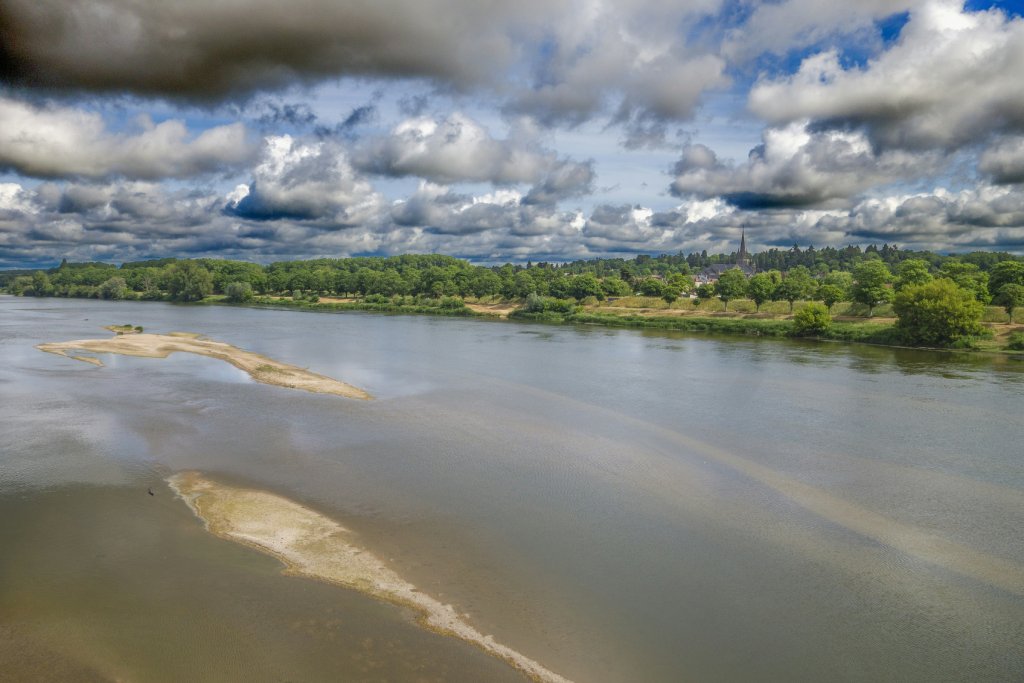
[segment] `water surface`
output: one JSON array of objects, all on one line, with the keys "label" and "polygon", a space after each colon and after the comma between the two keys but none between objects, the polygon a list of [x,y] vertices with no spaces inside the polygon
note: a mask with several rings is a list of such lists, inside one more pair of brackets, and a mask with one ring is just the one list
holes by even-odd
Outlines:
[{"label": "water surface", "polygon": [[[7,670],[98,680],[517,680],[518,674],[469,645],[420,630],[408,612],[347,590],[281,574],[277,560],[211,536],[162,483],[169,472],[196,468],[222,481],[275,491],[340,521],[402,576],[468,615],[475,626],[566,677],[580,681],[877,680],[1012,680],[1024,677],[1024,569],[1023,362],[977,356],[825,344],[433,318],[0,297],[0,569],[0,663]],[[366,403],[260,385],[221,361],[178,354],[162,360],[105,355],[103,368],[40,353],[33,344],[105,335],[101,325],[142,324],[148,332],[193,331],[360,386],[378,398]],[[1001,577],[972,570],[985,563],[1002,568]]]}]

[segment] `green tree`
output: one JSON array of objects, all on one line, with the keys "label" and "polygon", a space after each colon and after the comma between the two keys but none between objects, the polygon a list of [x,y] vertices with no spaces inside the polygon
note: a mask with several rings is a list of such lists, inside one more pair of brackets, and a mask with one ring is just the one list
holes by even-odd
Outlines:
[{"label": "green tree", "polygon": [[977,300],[983,303],[988,303],[991,299],[988,288],[989,280],[988,274],[982,271],[976,264],[963,262],[958,259],[947,259],[941,267],[939,276],[951,280],[963,289],[971,292]]},{"label": "green tree", "polygon": [[793,318],[794,326],[794,333],[799,336],[811,336],[821,334],[827,331],[831,325],[831,317],[827,308],[824,304],[812,301],[795,313]]},{"label": "green tree", "polygon": [[894,298],[893,307],[898,317],[897,328],[907,342],[918,345],[937,346],[947,346],[964,337],[979,334],[983,329],[980,322],[984,306],[975,298],[974,293],[960,287],[950,279],[940,278],[924,284],[905,287]]},{"label": "green tree", "polygon": [[211,293],[213,286],[212,277],[208,270],[194,261],[181,261],[170,266],[167,275],[166,288],[172,299],[180,301],[198,301]]},{"label": "green tree", "polygon": [[1012,282],[1002,285],[993,301],[998,305],[1003,306],[1007,313],[1010,322],[1012,323],[1014,310],[1019,307],[1024,307],[1024,285],[1013,283]]},{"label": "green tree", "polygon": [[38,269],[32,276],[32,288],[34,296],[48,296],[53,294],[54,288],[47,273]]},{"label": "green tree", "polygon": [[579,301],[590,296],[603,300],[604,294],[600,283],[592,273],[588,273],[571,278],[569,292],[571,296]]},{"label": "green tree", "polygon": [[999,294],[1003,287],[1008,284],[1014,284],[1024,286],[1024,262],[1020,261],[1003,261],[994,265],[989,274],[989,283],[990,293],[994,296]]},{"label": "green tree", "polygon": [[638,284],[639,293],[645,296],[660,297],[664,295],[664,285],[662,281],[654,278],[648,278],[641,280]]},{"label": "green tree", "polygon": [[601,283],[602,288],[606,296],[620,297],[632,295],[633,291],[630,284],[617,276],[611,276],[603,279]]},{"label": "green tree", "polygon": [[248,282],[230,282],[225,287],[225,293],[228,301],[239,303],[247,302],[253,300],[253,290],[252,285]]},{"label": "green tree", "polygon": [[128,289],[127,284],[125,279],[121,277],[112,277],[102,283],[99,287],[100,296],[105,299],[119,300],[124,298]]},{"label": "green tree", "polygon": [[845,295],[843,290],[839,286],[832,284],[821,284],[818,289],[818,296],[824,303],[828,311],[831,312],[833,305],[837,302],[843,300]]},{"label": "green tree", "polygon": [[925,284],[933,279],[930,270],[928,262],[920,259],[907,259],[899,264],[895,284],[895,290],[898,291],[907,286]]},{"label": "green tree", "polygon": [[885,264],[878,259],[863,261],[855,267],[853,274],[854,282],[851,292],[854,301],[869,306],[869,318],[873,313],[874,307],[891,299],[891,291],[887,284],[892,280],[891,274]]},{"label": "green tree", "polygon": [[732,268],[722,273],[719,278],[716,288],[716,293],[723,302],[725,310],[728,310],[728,301],[735,299],[740,298],[746,295],[747,289],[747,279],[743,272],[738,268]]},{"label": "green tree", "polygon": [[715,296],[716,285],[709,283],[698,285],[695,291],[697,297],[694,301],[695,305],[699,304],[700,301],[710,299]]},{"label": "green tree", "polygon": [[793,313],[795,301],[809,298],[814,292],[816,284],[808,269],[803,266],[796,266],[788,271],[781,282],[774,291],[775,298],[788,301],[790,306],[790,313]]},{"label": "green tree", "polygon": [[764,302],[772,299],[777,284],[768,272],[762,272],[752,276],[748,282],[747,291],[747,296],[754,301],[757,311]]}]

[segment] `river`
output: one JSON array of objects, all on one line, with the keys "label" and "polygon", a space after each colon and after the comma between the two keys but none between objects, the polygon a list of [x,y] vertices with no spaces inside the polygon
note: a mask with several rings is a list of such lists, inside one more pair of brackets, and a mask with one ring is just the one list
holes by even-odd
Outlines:
[{"label": "river", "polygon": [[[283,574],[279,560],[210,534],[164,481],[174,471],[197,470],[220,482],[275,492],[352,528],[362,544],[423,592],[452,605],[481,631],[573,681],[1006,681],[1024,677],[1024,360],[820,343],[359,313],[334,314],[144,303],[0,297],[0,669],[13,680],[252,681],[422,680],[477,681],[524,680],[514,669],[467,643],[422,630],[410,611],[337,586]],[[104,368],[39,352],[34,344],[108,335],[102,326],[128,323],[156,332],[192,331],[363,387],[377,398],[364,402],[261,385],[221,360],[180,354],[161,360],[101,354]]]}]

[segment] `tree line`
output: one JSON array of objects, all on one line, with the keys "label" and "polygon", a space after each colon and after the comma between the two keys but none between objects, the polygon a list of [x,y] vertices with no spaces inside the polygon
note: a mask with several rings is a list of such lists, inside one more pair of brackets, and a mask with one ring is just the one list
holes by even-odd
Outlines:
[{"label": "tree line", "polygon": [[886,245],[882,247],[769,250],[752,256],[753,263],[781,263],[787,268],[761,268],[749,279],[739,268],[726,270],[715,283],[696,286],[693,276],[696,266],[734,255],[670,255],[582,260],[564,264],[536,263],[477,266],[458,258],[438,254],[283,261],[266,265],[219,259],[163,259],[120,264],[63,262],[54,269],[0,272],[0,287],[15,295],[197,301],[216,293],[238,303],[269,294],[313,301],[321,296],[362,297],[383,303],[394,297],[415,297],[418,301],[494,297],[526,302],[528,311],[566,308],[572,302],[638,295],[661,298],[670,303],[684,296],[721,299],[727,311],[731,300],[750,299],[758,311],[766,301],[786,301],[792,314],[797,301],[819,301],[825,310],[800,311],[803,319],[817,314],[817,320],[803,321],[812,330],[828,318],[835,303],[846,301],[863,305],[869,317],[880,304],[891,303],[900,320],[915,320],[913,328],[924,331],[927,322],[913,314],[931,307],[950,320],[950,334],[921,331],[917,343],[936,343],[976,333],[983,305],[1002,305],[1012,320],[1014,309],[1024,306],[1024,260],[1011,254],[984,252],[954,256],[905,251]]}]

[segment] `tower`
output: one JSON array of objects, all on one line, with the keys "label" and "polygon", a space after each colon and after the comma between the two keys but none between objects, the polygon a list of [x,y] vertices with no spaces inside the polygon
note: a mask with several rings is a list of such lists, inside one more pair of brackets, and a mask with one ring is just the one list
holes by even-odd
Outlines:
[{"label": "tower", "polygon": [[746,250],[745,241],[745,228],[741,233],[741,242],[739,251],[737,255],[737,264],[743,266],[748,265],[748,255]]}]

